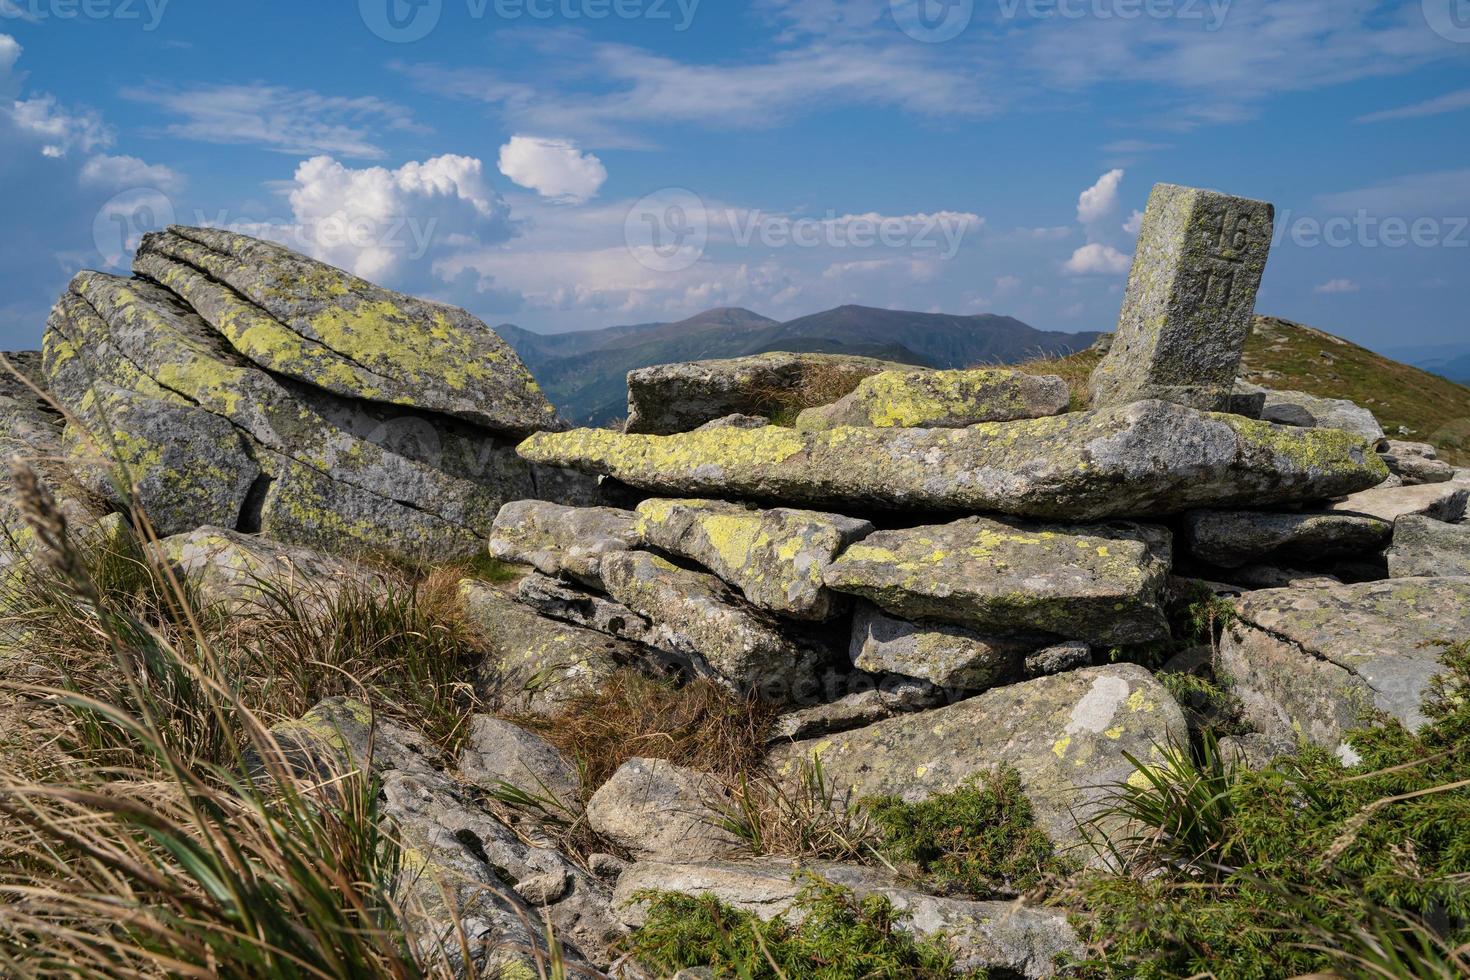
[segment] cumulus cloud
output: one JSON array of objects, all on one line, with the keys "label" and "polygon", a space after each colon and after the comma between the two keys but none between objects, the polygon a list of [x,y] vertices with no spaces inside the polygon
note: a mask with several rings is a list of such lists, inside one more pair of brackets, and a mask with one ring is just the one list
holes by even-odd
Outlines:
[{"label": "cumulus cloud", "polygon": [[65,157],[73,148],[86,152],[112,145],[115,139],[113,132],[93,110],[71,110],[63,107],[51,95],[39,95],[29,99],[16,101],[10,111],[9,116],[20,131],[43,141],[42,153],[47,157],[58,158]]},{"label": "cumulus cloud", "polygon": [[1360,287],[1354,280],[1346,278],[1334,278],[1315,287],[1314,292],[1318,294],[1331,294],[1354,293],[1359,291]]},{"label": "cumulus cloud", "polygon": [[606,169],[596,155],[581,152],[575,143],[569,140],[540,138],[516,135],[500,149],[499,171],[516,184],[535,191],[546,198],[567,203],[583,203],[596,195],[608,176]]},{"label": "cumulus cloud", "polygon": [[21,46],[11,35],[0,33],[0,75],[8,74],[14,67],[22,51]]},{"label": "cumulus cloud", "polygon": [[1116,210],[1118,203],[1118,189],[1124,176],[1124,169],[1113,169],[1102,175],[1095,184],[1083,191],[1079,197],[1077,209],[1077,220],[1084,225],[1091,225],[1107,217]]},{"label": "cumulus cloud", "polygon": [[169,193],[181,191],[186,181],[183,176],[169,167],[161,164],[149,164],[138,158],[125,155],[103,155],[94,156],[86,162],[79,175],[80,182],[85,186],[114,190],[133,188],[154,188]]},{"label": "cumulus cloud", "polygon": [[1138,210],[1133,210],[1123,227],[1124,232],[1131,236],[1135,237],[1140,233],[1143,219],[1143,212]]},{"label": "cumulus cloud", "polygon": [[1127,272],[1131,264],[1131,257],[1110,246],[1098,243],[1090,243],[1077,249],[1062,267],[1064,271],[1071,275],[1118,274]]}]

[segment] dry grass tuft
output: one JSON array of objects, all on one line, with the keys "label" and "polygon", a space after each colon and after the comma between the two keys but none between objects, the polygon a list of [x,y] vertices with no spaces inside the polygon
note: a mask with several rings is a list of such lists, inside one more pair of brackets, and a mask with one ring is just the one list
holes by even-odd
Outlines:
[{"label": "dry grass tuft", "polygon": [[786,781],[767,774],[752,778],[743,773],[725,783],[731,802],[721,807],[720,825],[745,843],[754,854],[866,862],[879,857],[882,840],[881,830],[862,805],[855,801],[851,790],[840,790],[827,778],[819,759],[802,763],[793,779]]},{"label": "dry grass tuft", "polygon": [[1086,411],[1091,403],[1090,376],[1102,357],[1097,352],[1089,349],[1063,357],[1041,356],[1012,366],[1015,370],[1034,375],[1057,375],[1066,382],[1072,393],[1069,411]]}]

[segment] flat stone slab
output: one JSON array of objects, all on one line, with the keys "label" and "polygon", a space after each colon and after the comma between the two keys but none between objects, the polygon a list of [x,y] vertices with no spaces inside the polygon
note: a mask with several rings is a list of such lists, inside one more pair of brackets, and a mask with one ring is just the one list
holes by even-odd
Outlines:
[{"label": "flat stone slab", "polygon": [[496,516],[490,535],[489,550],[492,556],[510,562],[533,566],[544,575],[569,577],[599,588],[601,584],[599,565],[602,554],[639,547],[643,540],[637,529],[638,515],[631,511],[608,507],[571,507],[540,500],[519,500],[505,504]]},{"label": "flat stone slab", "polygon": [[1431,679],[1440,672],[1441,642],[1461,642],[1470,630],[1470,578],[1403,579],[1311,589],[1283,589],[1249,593],[1234,602],[1239,621],[1227,627],[1220,652],[1222,670],[1245,706],[1247,718],[1267,735],[1292,739],[1305,737],[1332,750],[1338,748],[1344,733],[1365,723],[1371,710],[1382,711],[1415,730],[1426,722],[1420,708]]},{"label": "flat stone slab", "polygon": [[938,623],[915,623],[889,616],[873,606],[860,604],[854,615],[850,654],[854,667],[876,674],[892,673],[923,679],[940,687],[961,690],[982,691],[1013,679],[1018,676],[1024,657],[1044,645],[1046,641],[988,636],[954,625]]},{"label": "flat stone slab", "polygon": [[959,428],[982,422],[997,422],[1053,416],[1066,411],[1071,399],[1070,387],[1059,376],[1033,375],[1009,369],[989,368],[966,370],[887,371],[862,380],[852,392],[832,404],[804,410],[796,419],[797,430],[816,431],[846,426]]},{"label": "flat stone slab", "polygon": [[813,675],[816,664],[815,653],[792,641],[772,618],[749,605],[715,576],[678,567],[650,553],[637,551],[610,554],[603,557],[601,570],[606,589],[613,598],[650,622],[649,642],[672,649],[703,662],[717,676],[738,689],[759,691],[776,704],[785,702]]},{"label": "flat stone slab", "polygon": [[1470,576],[1470,525],[1445,523],[1428,517],[1410,515],[1399,518],[1394,525],[1392,545],[1387,553],[1389,573],[1392,578],[1404,578],[1420,576]]},{"label": "flat stone slab", "polygon": [[899,618],[952,623],[975,631],[1006,634],[1033,633],[1105,644],[1142,644],[1168,635],[1160,598],[1171,564],[1169,531],[1152,526],[1127,524],[1051,527],[973,517],[943,525],[878,532],[848,549],[827,569],[825,580],[832,589],[859,595]]},{"label": "flat stone slab", "polygon": [[1265,268],[1273,234],[1274,210],[1271,204],[1201,189],[1160,183],[1154,186],[1145,209],[1115,339],[1090,380],[1094,403],[1098,407],[1156,398],[1209,410],[1226,410],[1252,323],[1257,291]]},{"label": "flat stone slab", "polygon": [[1371,516],[1391,522],[1408,515],[1424,516],[1450,523],[1465,520],[1470,502],[1470,485],[1454,482],[1409,486],[1387,487],[1364,490],[1328,504],[1327,509],[1336,512],[1346,512]]},{"label": "flat stone slab", "polygon": [[1085,821],[1105,794],[1102,785],[1140,778],[1123,753],[1145,761],[1158,758],[1158,746],[1172,740],[1184,745],[1188,734],[1181,709],[1149,671],[1131,663],[1081,669],[993,689],[976,697],[933,711],[897,717],[856,731],[782,746],[771,754],[772,767],[789,778],[803,759],[819,758],[832,784],[853,790],[856,798],[895,795],[913,803],[958,788],[973,777],[984,777],[1003,763],[1017,768],[1040,825],[1061,845],[1080,841],[1073,813]]},{"label": "flat stone slab", "polygon": [[665,364],[634,370],[628,374],[628,433],[667,434],[689,431],[704,424],[731,415],[766,416],[783,409],[792,393],[817,384],[834,399],[849,393],[862,379],[889,369],[904,369],[908,366],[870,358],[834,354],[771,352],[746,357]]},{"label": "flat stone slab", "polygon": [[763,510],[725,501],[653,499],[639,503],[637,533],[648,545],[695,561],[740,590],[748,601],[761,608],[798,619],[824,620],[843,611],[844,602],[823,585],[822,573],[843,549],[874,531],[870,522],[833,514],[784,508]]},{"label": "flat stone slab", "polygon": [[463,310],[393,292],[275,244],[222,230],[178,227],[144,236],[134,270],[158,281],[184,298],[241,353],[262,367],[345,396],[404,405],[451,414],[494,429],[519,434],[562,426],[555,410],[512,348],[484,323]]},{"label": "flat stone slab", "polygon": [[726,904],[768,921],[778,915],[799,923],[801,915],[793,906],[807,874],[853,891],[860,899],[874,894],[887,898],[905,918],[898,927],[921,937],[944,935],[958,955],[956,965],[958,971],[1001,970],[1028,978],[1045,978],[1055,974],[1057,958],[1064,953],[1080,958],[1084,951],[1062,910],[1031,907],[1014,901],[969,901],[931,896],[907,887],[883,870],[829,862],[766,858],[754,860],[683,863],[641,861],[628,868],[620,878],[613,897],[613,911],[630,929],[646,921],[647,903],[638,897],[644,891],[663,891],[692,896],[711,895]]},{"label": "flat stone slab", "polygon": [[1309,560],[1363,555],[1376,552],[1387,543],[1394,529],[1391,522],[1365,515],[1338,513],[1234,511],[1196,511],[1186,515],[1186,535],[1190,554],[1203,561],[1227,568],[1270,559]]},{"label": "flat stone slab", "polygon": [[1300,427],[1330,428],[1351,432],[1371,441],[1384,439],[1383,429],[1371,411],[1349,400],[1318,397],[1302,391],[1272,389],[1246,382],[1237,382],[1232,397],[1236,408],[1249,405],[1249,410],[1242,413],[1262,420]]},{"label": "flat stone slab", "polygon": [[611,476],[633,486],[674,496],[740,497],[816,506],[983,511],[1074,521],[1133,515],[1157,515],[1208,506],[1262,505],[1323,499],[1378,485],[1388,476],[1387,468],[1364,439],[1336,430],[1299,429],[1152,401],[1092,412],[958,429],[845,428],[806,434],[775,426],[751,430],[725,429],[665,436],[627,435],[592,429],[533,435],[517,449],[528,460]]}]

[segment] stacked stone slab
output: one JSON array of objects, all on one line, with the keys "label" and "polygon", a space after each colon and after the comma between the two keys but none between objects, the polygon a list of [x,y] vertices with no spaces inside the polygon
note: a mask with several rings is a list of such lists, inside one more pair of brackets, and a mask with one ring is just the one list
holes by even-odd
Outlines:
[{"label": "stacked stone slab", "polygon": [[144,238],[130,279],[86,271],[77,276],[48,319],[42,358],[43,383],[74,419],[64,438],[66,454],[83,487],[119,508],[136,498],[161,534],[183,533],[205,525],[265,534],[274,539],[335,550],[364,549],[439,557],[478,550],[501,503],[546,495],[587,503],[596,495],[591,481],[524,462],[513,452],[514,441],[536,430],[561,427],[554,410],[514,352],[487,327],[461,310],[397,294],[270,243],[212,229],[173,228]]}]

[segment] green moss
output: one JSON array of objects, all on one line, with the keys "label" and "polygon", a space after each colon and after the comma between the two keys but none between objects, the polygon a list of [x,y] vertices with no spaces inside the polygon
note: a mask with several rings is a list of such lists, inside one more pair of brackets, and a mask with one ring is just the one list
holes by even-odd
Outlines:
[{"label": "green moss", "polygon": [[[710,895],[696,897],[647,891],[635,897],[650,904],[646,921],[630,938],[628,948],[643,965],[660,976],[670,976],[682,969],[709,967],[715,976],[766,980],[801,977],[816,980],[933,980],[955,976],[954,959],[940,939],[918,940],[901,930],[903,919],[888,899],[877,895],[859,899],[851,891],[810,876],[797,897],[793,908],[801,913],[801,925],[793,925],[783,915],[764,923],[753,914],[734,909]],[[982,979],[985,974],[974,971],[963,975]]]},{"label": "green moss", "polygon": [[911,804],[891,796],[866,801],[865,806],[885,832],[884,850],[891,859],[915,865],[923,875],[942,888],[973,896],[1014,895],[1032,888],[1047,875],[1065,870],[1066,865],[1055,856],[1051,839],[1035,825],[1033,808],[1022,790],[1019,775],[1012,767],[1002,767],[981,783],[974,778],[958,789]]}]

